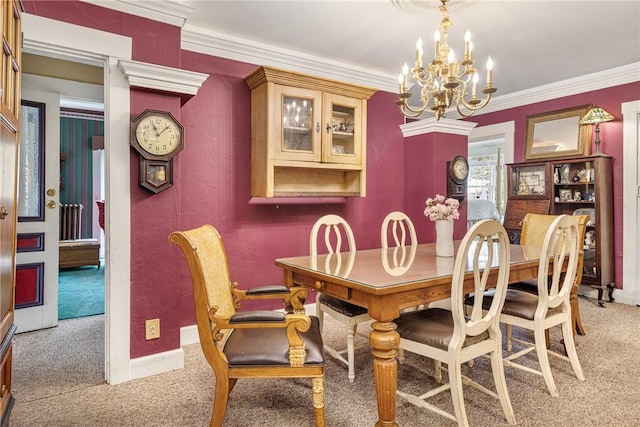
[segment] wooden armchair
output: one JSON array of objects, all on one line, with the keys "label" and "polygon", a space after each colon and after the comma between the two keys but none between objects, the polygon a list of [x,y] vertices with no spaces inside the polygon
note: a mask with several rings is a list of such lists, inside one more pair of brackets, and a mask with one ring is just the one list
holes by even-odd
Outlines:
[{"label": "wooden armchair", "polygon": [[[258,287],[248,290],[239,290],[235,282],[230,281],[227,257],[221,237],[215,228],[210,225],[204,225],[193,230],[170,233],[169,240],[181,248],[186,258],[190,270],[194,293],[197,326],[201,346],[206,359],[215,373],[216,383],[211,426],[221,427],[225,417],[229,396],[239,378],[311,378],[315,422],[316,426],[325,426],[323,378],[325,371],[322,349],[323,345],[317,317],[304,315],[303,303],[308,291],[303,288],[275,285]],[[282,298],[287,312],[263,310],[236,312],[242,300]]]}]

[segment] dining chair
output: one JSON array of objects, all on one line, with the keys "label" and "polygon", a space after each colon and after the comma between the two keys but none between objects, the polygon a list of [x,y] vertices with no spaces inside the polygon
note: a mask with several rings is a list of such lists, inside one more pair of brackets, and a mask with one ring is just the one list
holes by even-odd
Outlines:
[{"label": "dining chair", "polygon": [[[576,215],[578,222],[578,247],[579,251],[576,278],[570,296],[570,301],[572,320],[572,331],[581,335],[586,333],[581,320],[578,301],[578,291],[582,281],[584,258],[584,253],[583,253],[585,237],[587,229],[587,224],[590,219],[590,215]],[[541,247],[543,243],[545,235],[551,224],[558,216],[556,215],[546,215],[527,213],[523,221],[521,241],[521,245],[527,245]],[[537,280],[534,279],[510,284],[510,289],[517,289],[535,294],[537,294]],[[547,348],[550,345],[548,329],[545,333]]]},{"label": "dining chair", "polygon": [[[310,253],[312,268],[318,269],[317,262],[320,253],[328,252],[325,258],[325,271],[347,277],[350,272],[356,252],[356,245],[354,235],[347,221],[338,215],[330,214],[317,219],[310,232]],[[348,369],[348,379],[352,384],[355,380],[355,350],[367,344],[356,346],[357,325],[372,320],[368,314],[367,309],[350,303],[338,298],[320,292],[316,300],[316,313],[319,320],[321,331],[324,321],[325,313],[346,326],[347,330],[347,336],[346,349],[338,350],[326,344],[324,346],[325,351],[336,359],[347,365]],[[343,252],[343,238],[347,247]],[[319,234],[323,234],[324,238],[319,240]],[[343,264],[343,257],[348,258]]]},{"label": "dining chair", "polygon": [[[168,240],[182,249],[189,268],[194,293],[196,321],[201,347],[205,357],[215,374],[215,393],[210,426],[221,427],[225,417],[230,394],[239,378],[311,378],[315,426],[325,426],[324,393],[324,381],[325,369],[320,329],[318,319],[304,314],[304,300],[309,293],[305,288],[280,285],[270,285],[241,290],[236,282],[231,282],[227,257],[221,236],[213,226],[205,225],[191,230],[172,232]],[[287,311],[256,310],[238,312],[241,301],[253,299],[282,299]]]},{"label": "dining chair", "polygon": [[[499,317],[508,282],[510,258],[509,240],[506,230],[498,221],[487,219],[474,224],[464,237],[456,254],[451,287],[451,310],[440,308],[431,308],[403,313],[395,321],[400,338],[400,349],[419,354],[446,364],[449,378],[449,382],[420,395],[416,395],[398,390],[397,394],[405,398],[409,403],[435,412],[456,422],[461,426],[467,426],[468,422],[463,395],[463,383],[499,399],[506,421],[515,426],[516,421],[506,385],[502,356],[502,336],[499,324]],[[490,356],[495,392],[461,374],[462,365],[482,355]],[[487,288],[495,286],[495,298],[487,311],[483,310],[483,303],[478,299],[470,310],[465,310],[465,300],[470,288],[464,289],[465,280],[473,282],[473,292],[481,296]],[[450,389],[454,410],[453,414],[425,400]],[[495,264],[499,266],[497,274],[489,272]]]},{"label": "dining chair", "polygon": [[415,258],[418,243],[414,225],[410,218],[405,213],[398,211],[392,211],[383,220],[381,227],[381,245],[382,249],[381,254],[383,266],[386,272],[394,276],[399,276],[405,273],[411,266]]},{"label": "dining chair", "polygon": [[[576,217],[562,214],[554,220],[545,236],[540,256],[536,294],[514,289],[508,289],[500,317],[500,322],[505,324],[506,346],[507,352],[512,352],[512,342],[520,343],[524,348],[504,358],[505,366],[509,366],[542,376],[551,395],[555,397],[559,396],[553,377],[548,356],[551,355],[570,362],[576,376],[580,381],[585,379],[578,357],[575,346],[571,320],[570,293],[575,281],[578,262],[578,221]],[[558,353],[547,348],[544,332],[554,326],[561,326],[566,355]],[[540,370],[513,361],[533,351],[537,354]],[[533,331],[533,341],[511,337],[513,326]],[[491,291],[485,293],[484,302],[485,309],[492,301]]]}]

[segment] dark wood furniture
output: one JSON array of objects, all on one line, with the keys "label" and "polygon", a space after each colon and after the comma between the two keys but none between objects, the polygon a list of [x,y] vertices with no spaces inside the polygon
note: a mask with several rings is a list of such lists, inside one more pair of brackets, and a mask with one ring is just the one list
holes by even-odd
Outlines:
[{"label": "dark wood furniture", "polygon": [[1,74],[0,83],[0,153],[3,163],[0,184],[0,358],[0,422],[2,426],[9,426],[9,418],[14,402],[12,391],[12,338],[16,330],[14,323],[15,297],[16,220],[17,156],[20,129],[22,41],[21,18],[23,7],[19,0],[3,0],[0,4],[0,33],[2,37],[2,53],[0,63]]},{"label": "dark wood furniture", "polygon": [[100,245],[97,239],[78,239],[76,240],[67,240],[59,242],[59,268],[69,268],[95,265],[100,269],[99,251]]},{"label": "dark wood furniture", "polygon": [[[561,172],[559,183],[553,183],[551,213],[558,214],[569,214],[590,212],[594,219],[588,222],[586,232],[588,237],[584,247],[584,264],[582,272],[582,284],[588,285],[598,290],[598,303],[603,306],[602,297],[607,290],[609,301],[613,302],[613,291],[615,289],[614,266],[613,202],[612,158],[601,154],[582,158],[562,160],[556,160],[551,163],[552,172],[568,170],[569,182],[564,182]],[[568,194],[572,196],[569,200],[562,196]]]},{"label": "dark wood furniture", "polygon": [[[400,339],[394,321],[403,309],[451,297],[451,285],[454,263],[454,257],[436,257],[435,252],[435,242],[418,245],[414,261],[402,275],[393,275],[382,260],[384,256],[393,257],[393,249],[388,249],[386,254],[380,249],[358,250],[348,277],[324,271],[326,254],[319,256],[314,265],[310,256],[276,259],[275,264],[284,270],[284,282],[288,287],[301,286],[327,294],[366,308],[370,316],[375,319],[369,339],[373,356],[374,372],[379,420],[376,425],[383,426],[397,426],[396,417],[397,359]],[[518,282],[537,277],[539,248],[529,248],[517,245],[510,245],[510,282]],[[472,271],[465,274],[463,290],[467,293],[473,292],[473,282]],[[498,268],[494,267],[492,274],[497,275]],[[455,241],[456,250],[461,242]]]},{"label": "dark wood furniture", "polygon": [[545,162],[527,162],[507,165],[507,202],[505,212],[504,226],[509,233],[512,243],[518,242],[523,218],[528,213],[551,214],[587,214],[593,218],[587,225],[584,247],[584,265],[582,269],[582,284],[590,286],[598,290],[598,303],[603,306],[603,294],[607,290],[609,300],[613,302],[614,278],[612,157],[601,154],[585,157],[562,159],[555,159]]}]

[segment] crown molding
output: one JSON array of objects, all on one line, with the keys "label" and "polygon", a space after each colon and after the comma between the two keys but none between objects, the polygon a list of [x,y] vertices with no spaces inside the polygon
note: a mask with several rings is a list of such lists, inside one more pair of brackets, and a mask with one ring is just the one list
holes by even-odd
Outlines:
[{"label": "crown molding", "polygon": [[638,62],[603,71],[557,82],[522,91],[517,92],[494,98],[489,105],[481,110],[483,114],[522,106],[578,94],[626,84],[636,82],[640,80],[640,62]]},{"label": "crown molding", "polygon": [[119,59],[118,66],[128,80],[131,86],[135,87],[189,95],[195,95],[209,75],[201,73],[152,64],[135,61]]},{"label": "crown molding", "polygon": [[442,133],[468,136],[477,125],[477,123],[444,118],[437,120],[434,117],[399,125],[405,139],[407,137],[437,132]]},{"label": "crown molding", "polygon": [[86,3],[133,15],[180,27],[182,28],[193,11],[193,9],[175,1],[163,0],[146,1],[134,0],[80,0]]},{"label": "crown molding", "polygon": [[387,74],[349,65],[326,58],[318,57],[241,38],[192,26],[186,25],[182,31],[181,49],[214,56],[253,64],[270,66],[307,74],[314,75],[391,92],[397,91],[397,78]]}]

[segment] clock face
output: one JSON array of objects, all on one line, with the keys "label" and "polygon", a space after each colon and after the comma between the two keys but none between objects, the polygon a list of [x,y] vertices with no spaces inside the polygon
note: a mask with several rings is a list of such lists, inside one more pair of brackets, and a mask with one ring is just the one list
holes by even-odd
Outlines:
[{"label": "clock face", "polygon": [[458,156],[453,161],[451,165],[451,175],[454,180],[458,182],[462,182],[465,181],[469,173],[468,164],[464,157]]},{"label": "clock face", "polygon": [[146,116],[138,122],[135,131],[135,137],[141,149],[154,156],[165,156],[181,148],[182,128],[169,116],[158,114],[151,114]]}]

